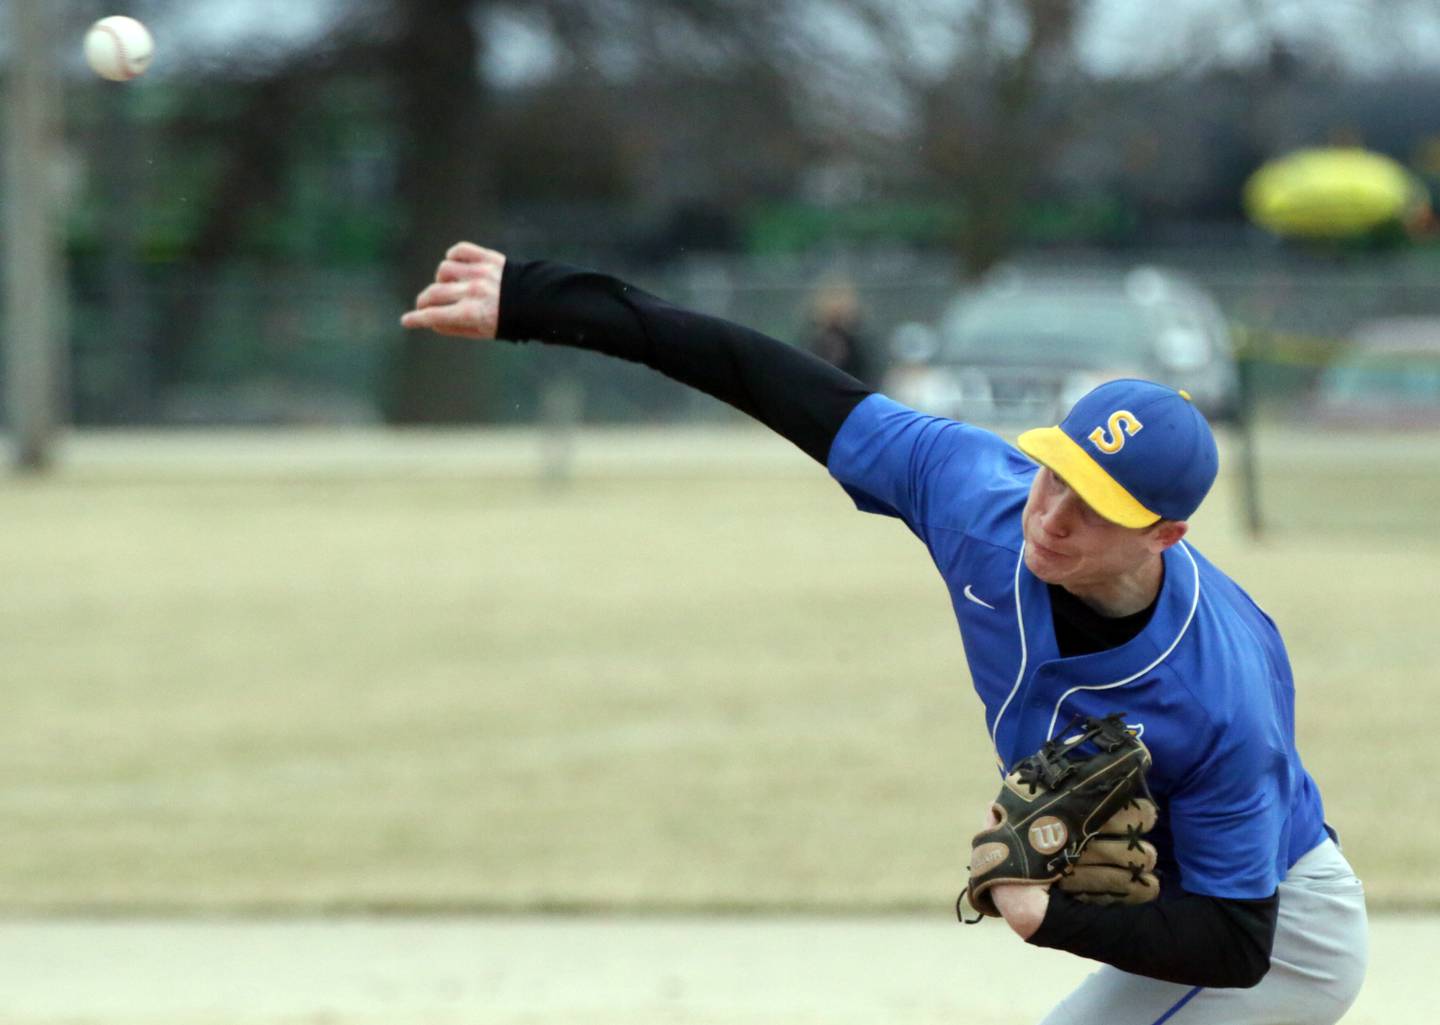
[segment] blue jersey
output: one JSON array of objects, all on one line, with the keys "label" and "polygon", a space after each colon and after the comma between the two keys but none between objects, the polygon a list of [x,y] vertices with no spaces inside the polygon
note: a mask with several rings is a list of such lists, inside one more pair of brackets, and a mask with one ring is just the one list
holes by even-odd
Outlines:
[{"label": "blue jersey", "polygon": [[1292,864],[1326,837],[1321,797],[1294,748],[1294,681],[1278,628],[1241,588],[1183,541],[1164,551],[1164,580],[1151,619],[1139,634],[1119,647],[1078,657],[1060,658],[1047,586],[1024,566],[1021,516],[1037,466],[998,436],[975,427],[921,414],[874,394],[853,409],[830,448],[828,468],[862,510],[897,516],[926,544],[949,589],[975,688],[984,704],[988,731],[1002,768],[1030,754],[1077,716],[1124,712],[1153,755],[1150,785],[1161,808],[1160,824],[1153,835],[1166,885],[1217,898],[1269,898]]}]

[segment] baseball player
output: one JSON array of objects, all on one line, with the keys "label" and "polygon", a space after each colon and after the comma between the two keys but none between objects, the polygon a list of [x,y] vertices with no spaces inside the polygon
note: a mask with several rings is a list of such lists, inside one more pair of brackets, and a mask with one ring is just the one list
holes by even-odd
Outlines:
[{"label": "baseball player", "polygon": [[1364,893],[1324,819],[1321,796],[1294,748],[1293,676],[1275,623],[1241,589],[1186,541],[1187,523],[1216,478],[1217,452],[1209,426],[1183,393],[1145,381],[1110,381],[1080,399],[1061,423],[1025,432],[1014,447],[988,431],[909,410],[815,357],[739,325],[680,309],[614,278],[543,261],[521,262],[463,241],[452,247],[402,325],[463,337],[571,345],[641,363],[736,406],[790,440],[829,471],[862,510],[897,517],[926,545],[948,588],[998,764],[1004,770],[1065,730],[1072,718],[1121,712],[1153,756],[1148,785],[1162,811],[1152,835],[1163,885],[1159,899],[1137,904],[1091,905],[1051,885],[995,885],[989,896],[1012,929],[1031,944],[1065,950],[1104,963],[1044,1019],[1045,1023],[1315,1025],[1337,1022],[1358,993],[1368,957]]}]

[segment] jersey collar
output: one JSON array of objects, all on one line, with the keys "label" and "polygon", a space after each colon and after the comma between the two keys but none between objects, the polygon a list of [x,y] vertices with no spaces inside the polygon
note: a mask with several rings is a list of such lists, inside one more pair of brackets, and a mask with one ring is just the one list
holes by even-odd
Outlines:
[{"label": "jersey collar", "polygon": [[1065,701],[1080,691],[1122,690],[1126,685],[1146,679],[1169,658],[1189,630],[1197,610],[1200,590],[1198,561],[1183,540],[1163,552],[1165,574],[1154,612],[1144,629],[1124,645],[1104,651],[1063,659],[1058,654],[1047,586],[1022,565],[1019,580],[1026,646],[1039,661],[1036,667],[1053,666],[1065,689],[1057,696],[1046,739],[1064,725]]}]

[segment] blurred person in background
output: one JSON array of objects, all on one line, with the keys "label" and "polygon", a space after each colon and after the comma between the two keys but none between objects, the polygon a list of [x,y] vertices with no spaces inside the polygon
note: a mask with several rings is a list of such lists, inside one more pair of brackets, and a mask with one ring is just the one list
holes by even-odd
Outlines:
[{"label": "blurred person in background", "polygon": [[1154,757],[1148,782],[1162,812],[1152,837],[1159,856],[1161,891],[1145,903],[1094,905],[1048,885],[996,885],[993,900],[1010,927],[1029,943],[1063,950],[1104,963],[1046,1017],[1044,1025],[1220,1025],[1333,1025],[1353,1002],[1365,975],[1368,941],[1364,893],[1326,821],[1319,792],[1294,747],[1294,682],[1279,630],[1242,589],[1185,541],[1189,519],[1214,482],[1219,456],[1208,424],[1185,393],[1143,380],[1108,381],[1080,399],[1061,423],[1021,434],[1017,449],[990,431],[909,410],[817,356],[727,321],[676,307],[612,277],[544,261],[518,261],[467,242],[452,247],[402,325],[465,338],[568,345],[644,364],[729,403],[772,428],[826,468],[862,510],[898,517],[926,544],[950,591],[974,686],[986,709],[986,727],[1001,773],[1057,735],[1070,715],[1103,715],[1121,708]]},{"label": "blurred person in background", "polygon": [[859,296],[852,281],[836,278],[824,282],[816,289],[811,298],[804,346],[820,358],[867,385],[873,385],[875,379],[874,362],[864,330]]}]

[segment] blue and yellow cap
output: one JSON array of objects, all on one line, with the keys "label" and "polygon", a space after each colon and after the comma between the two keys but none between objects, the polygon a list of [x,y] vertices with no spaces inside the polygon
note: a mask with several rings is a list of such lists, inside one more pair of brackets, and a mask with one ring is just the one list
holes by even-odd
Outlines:
[{"label": "blue and yellow cap", "polygon": [[1186,520],[1194,513],[1214,482],[1218,468],[1218,450],[1209,425],[1187,393],[1148,381],[1125,379],[1104,383],[1079,399],[1060,425],[1024,431],[1017,443],[1022,451],[1057,474],[1090,506],[1103,517],[1122,526],[1142,529],[1162,519]]}]

